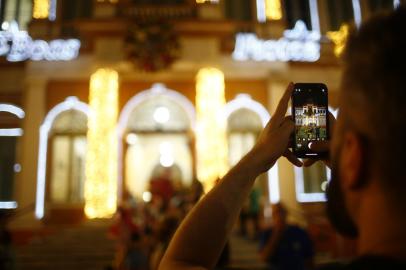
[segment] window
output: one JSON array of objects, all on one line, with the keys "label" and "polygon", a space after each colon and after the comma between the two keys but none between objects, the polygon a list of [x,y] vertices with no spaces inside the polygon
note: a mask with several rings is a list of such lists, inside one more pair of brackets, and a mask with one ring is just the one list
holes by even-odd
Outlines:
[{"label": "window", "polygon": [[238,163],[243,156],[251,150],[255,143],[258,135],[263,128],[260,117],[254,112],[248,109],[243,108],[234,112],[229,116],[228,121],[228,139],[229,143],[228,147],[229,151],[229,163],[230,167]]},{"label": "window", "polygon": [[307,0],[286,0],[283,2],[284,6],[284,11],[288,26],[289,29],[292,29],[295,25],[295,24],[298,20],[302,20],[306,25],[308,29],[312,29],[311,24],[310,10],[309,3]]},{"label": "window", "polygon": [[54,122],[51,132],[51,151],[52,155],[51,164],[51,172],[50,191],[51,201],[55,203],[82,203],[84,199],[85,165],[87,142],[86,138],[87,126],[87,116],[82,112],[74,110],[69,110],[59,115]]},{"label": "window", "polygon": [[0,139],[0,201],[12,201],[13,197],[13,191],[15,171],[16,151],[17,141],[17,137],[9,137],[1,136]]},{"label": "window", "polygon": [[304,181],[304,193],[321,193],[325,192],[325,190],[327,182],[327,175],[326,166],[322,163],[324,162],[318,162],[311,166],[312,167],[307,167],[303,169]]},{"label": "window", "polygon": [[225,0],[224,3],[225,11],[225,15],[227,19],[235,20],[240,21],[251,21],[252,19],[252,3],[251,1],[243,0]]},{"label": "window", "polygon": [[353,21],[354,17],[354,12],[353,5],[351,0],[342,0],[338,1],[334,0],[328,0],[328,7],[330,23],[330,30],[335,31],[336,31],[340,28],[341,24],[347,22],[347,23]]},{"label": "window", "polygon": [[7,22],[14,21],[18,22],[20,29],[26,30],[28,24],[31,20],[32,14],[32,0],[4,0],[0,2],[0,14],[2,22],[7,21]]},{"label": "window", "polygon": [[17,204],[14,200],[14,188],[15,176],[21,170],[21,166],[17,162],[16,154],[18,145],[18,139],[23,133],[21,128],[19,128],[20,124],[20,119],[24,118],[24,113],[21,108],[11,104],[0,103],[0,208],[16,208]]}]

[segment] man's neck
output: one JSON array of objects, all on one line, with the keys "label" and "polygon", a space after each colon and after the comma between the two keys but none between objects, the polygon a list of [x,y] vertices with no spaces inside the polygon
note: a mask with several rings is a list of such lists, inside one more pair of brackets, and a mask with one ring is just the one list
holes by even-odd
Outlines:
[{"label": "man's neck", "polygon": [[[388,205],[390,205],[382,194],[382,190],[371,190],[371,196],[364,196],[360,205],[359,212],[359,229],[360,233],[358,241],[358,249],[360,255],[378,255],[405,260],[406,256],[406,226],[405,217],[393,208]],[[372,187],[372,189],[378,188],[380,187]]]}]

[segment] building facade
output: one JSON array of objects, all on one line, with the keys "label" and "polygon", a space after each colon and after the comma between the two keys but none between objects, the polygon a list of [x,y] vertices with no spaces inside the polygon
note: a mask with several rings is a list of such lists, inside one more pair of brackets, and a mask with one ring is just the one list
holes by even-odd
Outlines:
[{"label": "building facade", "polygon": [[[338,33],[342,24],[347,23],[356,25],[376,11],[394,9],[399,1],[358,0],[334,1],[326,0],[246,1],[226,0],[212,1],[68,0],[1,1],[2,30],[0,36],[0,130],[2,177],[0,181],[1,206],[25,212],[11,223],[14,228],[39,228],[48,222],[73,223],[85,219],[86,186],[89,181],[89,129],[92,125],[91,107],[97,106],[92,101],[92,75],[101,69],[113,70],[117,75],[117,99],[109,97],[104,101],[105,107],[114,108],[116,134],[115,143],[117,151],[110,155],[116,166],[112,193],[117,194],[114,203],[119,203],[127,192],[139,199],[146,198],[149,181],[170,169],[171,178],[187,186],[195,179],[201,180],[198,158],[206,153],[198,146],[201,119],[211,111],[201,109],[205,97],[210,104],[217,104],[213,96],[198,95],[199,70],[211,67],[223,73],[224,101],[216,121],[221,118],[225,136],[223,145],[227,167],[234,165],[253,145],[258,134],[272,115],[280,98],[289,82],[322,82],[328,85],[331,109],[337,108],[337,93],[341,71],[339,61],[333,51],[343,40],[326,37],[331,30]],[[320,164],[310,169],[293,168],[287,160],[281,159],[275,167],[257,182],[263,191],[264,205],[281,200],[295,213],[291,218],[300,224],[307,224],[316,217],[325,220],[323,212],[324,191],[330,171]],[[106,126],[110,115],[107,111],[104,115]],[[210,81],[204,89],[211,93]]]}]

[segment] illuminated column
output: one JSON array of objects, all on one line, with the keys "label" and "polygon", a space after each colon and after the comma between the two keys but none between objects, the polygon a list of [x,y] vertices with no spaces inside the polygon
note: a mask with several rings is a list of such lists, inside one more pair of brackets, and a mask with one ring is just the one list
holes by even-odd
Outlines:
[{"label": "illuminated column", "polygon": [[266,10],[265,8],[266,18],[269,20],[278,20],[282,19],[282,14],[281,1],[279,0],[266,0],[266,5],[265,3]]},{"label": "illuminated column", "polygon": [[90,86],[89,103],[91,112],[89,117],[87,138],[88,142],[86,165],[85,200],[85,213],[90,218],[103,218],[110,217],[116,212],[117,190],[117,142],[116,125],[118,110],[118,75],[116,71],[108,69],[100,69],[91,76]]},{"label": "illuminated column", "polygon": [[257,20],[260,22],[264,22],[267,20],[278,20],[282,19],[282,12],[281,1],[279,0],[256,0],[257,14]]},{"label": "illuminated column", "polygon": [[34,0],[33,5],[33,18],[36,19],[44,19],[48,18],[49,14],[50,6],[50,0]]},{"label": "illuminated column", "polygon": [[226,127],[225,119],[223,115],[223,111],[225,104],[224,75],[220,70],[213,68],[204,68],[199,71],[197,75],[196,94],[197,118],[196,134],[197,168],[197,174],[198,178],[203,184],[207,192],[212,187],[215,181],[226,173],[228,168],[227,163],[227,150]]}]

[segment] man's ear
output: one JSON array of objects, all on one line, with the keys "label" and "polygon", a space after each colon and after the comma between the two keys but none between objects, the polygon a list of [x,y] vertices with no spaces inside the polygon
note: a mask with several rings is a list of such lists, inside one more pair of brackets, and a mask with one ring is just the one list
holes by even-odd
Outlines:
[{"label": "man's ear", "polygon": [[342,188],[347,189],[356,189],[364,184],[364,180],[362,176],[363,165],[365,162],[366,157],[365,157],[360,137],[356,133],[349,131],[344,134],[343,139],[341,155],[341,166],[342,184]]}]

